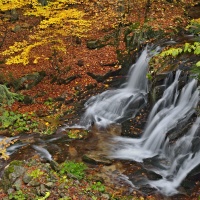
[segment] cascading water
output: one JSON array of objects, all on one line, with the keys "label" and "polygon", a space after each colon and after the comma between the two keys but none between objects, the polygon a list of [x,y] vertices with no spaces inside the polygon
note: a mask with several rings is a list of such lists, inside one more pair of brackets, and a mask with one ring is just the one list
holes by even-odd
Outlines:
[{"label": "cascading water", "polygon": [[91,125],[94,122],[97,126],[104,127],[112,123],[121,122],[124,120],[134,116],[138,112],[142,106],[146,102],[147,86],[147,80],[146,75],[148,68],[148,63],[151,57],[159,51],[159,47],[153,53],[149,52],[148,48],[145,48],[141,55],[135,64],[131,66],[130,72],[129,72],[128,76],[130,76],[126,86],[122,88],[114,90],[109,90],[91,98],[85,103],[86,111],[80,123],[87,127]]},{"label": "cascading water", "polygon": [[165,195],[172,195],[178,193],[177,189],[188,173],[200,163],[200,151],[196,152],[192,152],[192,143],[199,128],[200,124],[200,118],[198,118],[188,133],[171,146],[166,135],[179,124],[186,123],[191,116],[195,112],[195,108],[199,101],[199,92],[197,86],[197,81],[193,79],[189,83],[184,86],[179,95],[178,88],[178,80],[181,73],[179,69],[173,82],[165,91],[161,99],[157,101],[149,115],[147,125],[141,138],[137,139],[119,137],[113,138],[119,145],[111,146],[110,158],[133,160],[138,162],[142,162],[146,159],[158,156],[160,160],[165,160],[166,165],[161,164],[162,168],[152,168],[151,170],[162,176],[162,180],[154,181],[145,180],[142,184],[148,184],[157,189]]},{"label": "cascading water", "polygon": [[164,170],[152,169],[152,170],[161,175],[162,179],[155,181],[147,181],[147,183],[158,190],[162,193],[169,196],[178,193],[177,189],[188,174],[192,170],[198,165],[200,164],[200,151],[199,147],[197,147],[198,151],[193,153],[193,149],[192,149],[194,145],[192,145],[197,138],[197,133],[199,132],[200,122],[200,118],[197,118],[196,122],[193,125],[186,135],[181,138],[173,145],[168,145],[167,150],[166,148],[167,153],[166,153],[162,156],[170,163],[167,165],[163,165]]},{"label": "cascading water", "polygon": [[[109,144],[110,150],[108,157],[116,159],[133,160],[139,162],[143,162],[149,158],[156,158],[159,165],[150,167],[146,170],[154,171],[155,173],[160,175],[161,179],[156,181],[146,179],[139,183],[143,185],[149,185],[164,194],[168,196],[178,193],[178,188],[190,171],[200,164],[200,151],[193,151],[193,144],[199,130],[200,124],[200,118],[198,118],[186,135],[179,139],[173,145],[169,141],[168,134],[179,126],[180,126],[188,122],[194,112],[199,100],[199,93],[196,80],[191,80],[183,87],[181,91],[178,90],[181,71],[177,70],[174,80],[172,80],[170,85],[166,87],[162,97],[154,106],[149,115],[147,123],[141,138],[137,139],[121,137],[113,137],[114,144]],[[146,74],[150,57],[146,48],[142,53],[136,64],[131,67],[129,74],[130,78],[127,83],[126,87],[115,90],[110,90],[89,99],[85,106],[87,109],[81,123],[89,127],[94,122],[97,126],[104,127],[112,123],[121,122],[125,119],[135,116],[138,111],[146,100],[147,88],[147,83]]]}]

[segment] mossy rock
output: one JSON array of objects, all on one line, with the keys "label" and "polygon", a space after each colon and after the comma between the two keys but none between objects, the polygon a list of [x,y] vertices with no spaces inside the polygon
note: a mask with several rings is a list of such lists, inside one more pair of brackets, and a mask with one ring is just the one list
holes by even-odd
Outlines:
[{"label": "mossy rock", "polygon": [[103,43],[99,40],[90,40],[92,41],[88,41],[87,44],[87,48],[91,49],[95,49],[104,47],[106,44],[101,44]]},{"label": "mossy rock", "polygon": [[23,89],[30,89],[37,85],[37,84],[41,82],[46,75],[47,74],[43,71],[39,72],[36,72],[32,74],[28,74],[21,78],[16,80],[14,80],[12,84],[16,92],[17,91]]},{"label": "mossy rock", "polygon": [[6,191],[13,186],[13,184],[16,180],[19,177],[25,172],[25,168],[23,166],[24,162],[23,161],[15,160],[11,162],[5,169],[3,173],[2,180],[0,184],[0,187],[5,191]]}]

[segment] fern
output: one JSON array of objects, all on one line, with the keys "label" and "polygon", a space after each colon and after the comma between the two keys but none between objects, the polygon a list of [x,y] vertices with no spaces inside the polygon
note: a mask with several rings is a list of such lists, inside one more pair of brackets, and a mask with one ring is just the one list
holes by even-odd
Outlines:
[{"label": "fern", "polygon": [[8,104],[9,106],[15,102],[17,100],[23,100],[23,96],[19,94],[10,92],[8,88],[4,85],[0,85],[0,104]]}]

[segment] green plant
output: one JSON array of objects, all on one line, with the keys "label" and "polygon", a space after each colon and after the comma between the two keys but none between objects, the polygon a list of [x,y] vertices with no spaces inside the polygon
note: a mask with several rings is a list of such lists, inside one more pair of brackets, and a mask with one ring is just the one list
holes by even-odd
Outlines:
[{"label": "green plant", "polygon": [[18,101],[22,101],[24,98],[24,96],[16,93],[10,92],[8,88],[4,85],[1,85],[0,83],[0,104],[6,104],[10,106],[11,105],[17,100]]},{"label": "green plant", "polygon": [[51,106],[53,103],[53,99],[52,98],[48,98],[44,103],[44,105]]},{"label": "green plant", "polygon": [[60,198],[59,200],[71,200],[71,197],[62,197],[64,198]]},{"label": "green plant", "polygon": [[45,200],[50,196],[50,192],[46,192],[45,196],[37,199],[38,200]]},{"label": "green plant", "polygon": [[[196,56],[197,60],[199,55],[200,55],[200,42],[195,42],[193,43],[187,43],[180,45],[177,46],[179,47],[169,47],[161,52],[162,53],[158,54],[151,59],[150,64],[151,73],[157,73],[158,71],[167,70],[165,71],[173,70],[174,66],[178,64],[178,61],[177,63],[173,62],[175,60],[170,58],[174,58],[180,55],[188,54],[189,55],[196,55]],[[192,72],[195,73],[200,79],[200,68],[199,70],[200,64],[200,59],[198,62],[198,59],[196,63],[196,61],[194,61],[195,66],[192,68]]]},{"label": "green plant", "polygon": [[30,176],[34,178],[38,178],[45,173],[39,169],[34,169],[36,170],[31,171]]},{"label": "green plant", "polygon": [[43,132],[42,130],[42,134],[47,135],[52,135],[53,134],[55,130],[51,127],[49,128],[48,126]]},{"label": "green plant", "polygon": [[1,129],[8,129],[13,130],[17,132],[28,131],[30,131],[30,129],[33,129],[37,127],[37,123],[31,120],[31,116],[29,114],[23,113],[25,114],[18,113],[11,111],[6,110],[2,110],[2,116],[1,114],[0,119]]},{"label": "green plant", "polygon": [[9,194],[9,199],[12,200],[26,200],[27,199],[27,195],[25,194],[20,190],[17,191],[13,193]]},{"label": "green plant", "polygon": [[151,81],[153,78],[151,73],[147,73],[146,78],[147,76],[147,79]]},{"label": "green plant", "polygon": [[[184,44],[184,46],[176,48],[171,48],[162,52],[160,55],[162,57],[171,56],[175,57],[179,55],[179,54],[186,53],[192,53],[196,55],[200,55],[200,42],[194,42],[193,44],[187,43]],[[195,65],[194,67],[193,65],[191,72],[192,70],[192,73],[196,74],[196,76],[200,81],[200,61],[198,61]]]},{"label": "green plant", "polygon": [[73,129],[71,130],[67,133],[67,134],[69,138],[74,139],[81,139],[85,137],[87,137],[88,133],[86,130],[83,130]]},{"label": "green plant", "polygon": [[196,35],[200,34],[200,18],[196,19],[194,19],[190,21],[190,23],[186,28],[189,32],[193,34],[198,34]]},{"label": "green plant", "polygon": [[62,175],[67,173],[67,174],[72,176],[78,179],[83,179],[85,175],[85,171],[87,168],[87,166],[83,163],[76,163],[72,161],[68,161],[61,164],[60,174]]},{"label": "green plant", "polygon": [[182,53],[192,53],[196,55],[199,55],[200,53],[200,42],[194,42],[193,44],[187,43],[184,44],[184,46],[176,48],[170,48],[167,50],[163,51],[160,55],[162,57],[171,56],[175,57]]},{"label": "green plant", "polygon": [[92,189],[100,192],[105,192],[105,186],[99,181],[95,182],[91,187]]}]

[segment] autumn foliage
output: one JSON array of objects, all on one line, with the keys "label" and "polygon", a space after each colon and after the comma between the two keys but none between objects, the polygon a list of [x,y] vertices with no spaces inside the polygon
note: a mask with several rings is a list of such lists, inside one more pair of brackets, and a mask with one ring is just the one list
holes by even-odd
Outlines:
[{"label": "autumn foliage", "polygon": [[[28,16],[34,16],[39,18],[38,24],[33,28],[33,33],[28,36],[26,40],[16,42],[1,54],[7,57],[6,64],[17,64],[21,63],[26,66],[29,62],[31,52],[35,47],[47,44],[51,44],[51,48],[56,50],[65,52],[66,50],[62,39],[59,39],[60,35],[65,37],[70,36],[76,36],[80,37],[84,36],[86,32],[89,28],[92,23],[88,20],[84,19],[85,12],[74,8],[70,8],[70,5],[74,4],[77,2],[72,0],[64,1],[60,0],[52,2],[49,2],[47,6],[43,6],[36,0],[31,0],[27,1],[9,1],[4,1],[0,3],[0,9],[3,11],[10,9],[22,8],[23,15]],[[43,55],[38,54],[33,56],[33,63],[37,63],[38,59],[45,58]]]},{"label": "autumn foliage", "polygon": [[[0,0],[0,84],[6,83],[11,90],[15,92],[16,81],[22,80],[23,84],[19,92],[23,95],[27,95],[34,99],[31,104],[25,105],[20,102],[13,103],[13,109],[22,112],[31,112],[37,110],[41,111],[51,109],[43,103],[50,98],[61,97],[66,100],[77,100],[79,94],[84,92],[87,88],[93,87],[98,88],[103,87],[107,88],[108,85],[94,79],[89,74],[94,74],[98,76],[102,76],[109,72],[117,70],[121,67],[118,62],[116,50],[125,51],[126,45],[124,41],[124,31],[134,23],[140,24],[136,30],[138,34],[143,27],[150,27],[155,30],[174,31],[178,25],[182,26],[187,25],[188,20],[185,16],[185,8],[193,2],[192,0],[185,0],[180,2],[170,3],[165,0],[150,1],[142,0],[47,0],[45,4],[41,4],[39,0]],[[116,40],[118,44],[108,41],[109,45],[93,50],[87,49],[87,41],[92,40],[105,39],[108,35],[111,40]],[[29,76],[37,76],[38,72],[44,74],[43,79],[30,89],[28,89],[31,80],[25,79]]]}]

